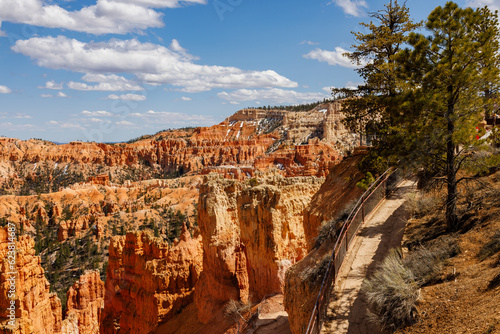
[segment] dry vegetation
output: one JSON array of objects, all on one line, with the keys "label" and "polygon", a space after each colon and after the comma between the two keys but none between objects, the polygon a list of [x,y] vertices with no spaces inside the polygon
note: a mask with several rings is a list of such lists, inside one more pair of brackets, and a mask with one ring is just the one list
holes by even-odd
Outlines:
[{"label": "dry vegetation", "polygon": [[462,199],[459,206],[461,219],[459,232],[453,233],[447,232],[443,209],[442,196],[438,191],[419,194],[408,199],[407,205],[412,217],[408,223],[402,246],[409,251],[404,257],[400,251],[393,251],[385,260],[378,271],[364,284],[363,288],[374,320],[388,330],[400,333],[500,333],[500,242],[500,171],[479,179],[480,182],[469,183],[461,189]]}]

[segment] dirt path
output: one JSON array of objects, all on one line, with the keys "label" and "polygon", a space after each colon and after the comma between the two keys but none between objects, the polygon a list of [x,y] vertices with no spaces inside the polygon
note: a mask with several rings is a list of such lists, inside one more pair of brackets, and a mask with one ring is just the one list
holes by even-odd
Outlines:
[{"label": "dirt path", "polygon": [[322,329],[322,333],[337,333],[368,334],[383,333],[367,319],[366,304],[359,292],[363,280],[371,274],[386,255],[390,249],[400,246],[406,222],[406,213],[404,209],[405,194],[414,190],[414,182],[404,181],[391,197],[385,200],[380,206],[363,225],[351,249],[342,266],[335,286],[327,313],[327,318]]}]

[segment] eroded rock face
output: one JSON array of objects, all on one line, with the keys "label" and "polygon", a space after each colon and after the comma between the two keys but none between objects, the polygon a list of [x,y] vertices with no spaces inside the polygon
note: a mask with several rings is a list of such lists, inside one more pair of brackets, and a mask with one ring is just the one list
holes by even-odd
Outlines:
[{"label": "eroded rock face", "polygon": [[[80,278],[67,292],[67,303],[65,319],[63,322],[76,323],[80,334],[94,334],[99,333],[100,320],[104,304],[104,283],[101,279],[98,270],[94,271],[87,271]],[[63,333],[72,331],[69,325],[63,324]]]},{"label": "eroded rock face", "polygon": [[39,256],[35,256],[34,241],[30,236],[19,236],[18,240],[15,244],[16,253],[15,270],[17,274],[15,296],[15,305],[16,327],[12,332],[8,323],[8,318],[7,309],[10,305],[9,292],[10,282],[7,280],[12,277],[9,262],[11,259],[8,254],[9,248],[8,232],[7,227],[0,229],[0,333],[44,334],[61,333],[62,318],[61,303],[55,293],[49,293],[50,287],[48,282],[44,275],[44,271],[40,263],[41,261]]},{"label": "eroded rock face", "polygon": [[311,198],[323,182],[323,178],[309,177],[283,178],[280,174],[263,179],[252,179],[245,183],[232,180],[224,180],[212,175],[208,176],[200,189],[199,210],[198,222],[203,239],[203,271],[195,291],[195,300],[197,307],[199,320],[204,323],[208,323],[216,312],[220,311],[229,298],[246,302],[250,297],[257,301],[267,294],[283,292],[285,272],[294,263],[304,256],[307,248],[303,224],[303,210],[309,203]]},{"label": "eroded rock face", "polygon": [[284,297],[285,309],[289,316],[290,330],[295,334],[301,334],[306,331],[321,285],[325,271],[333,250],[334,241],[325,241],[315,247],[315,241],[322,223],[337,218],[342,211],[348,212],[351,205],[362,195],[363,190],[355,185],[364,177],[356,166],[363,156],[358,155],[346,158],[332,169],[321,187],[313,197],[309,205],[304,211],[304,226],[309,252],[304,258],[292,266],[286,273],[286,279]]},{"label": "eroded rock face", "polygon": [[112,237],[109,249],[110,256],[105,287],[105,304],[100,329],[100,333],[149,333],[160,324],[168,320],[193,300],[193,290],[202,269],[202,252],[201,239],[199,235],[192,238],[184,225],[180,240],[176,244],[170,245],[146,232],[129,233],[125,236]]}]

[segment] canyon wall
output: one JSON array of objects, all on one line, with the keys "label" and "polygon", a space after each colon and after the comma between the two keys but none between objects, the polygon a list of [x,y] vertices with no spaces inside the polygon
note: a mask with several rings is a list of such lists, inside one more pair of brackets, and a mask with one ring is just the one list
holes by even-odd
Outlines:
[{"label": "canyon wall", "polygon": [[204,323],[210,322],[216,313],[220,313],[225,303],[231,299],[240,300],[246,302],[250,299],[259,300],[267,294],[283,292],[285,272],[291,265],[305,256],[307,247],[303,224],[303,211],[309,203],[311,198],[319,188],[324,179],[313,177],[305,177],[285,178],[279,174],[263,178],[251,179],[245,182],[233,180],[224,180],[212,174],[207,177],[200,189],[198,222],[203,240],[203,271],[195,290],[195,299],[199,320]]},{"label": "canyon wall", "polygon": [[[16,258],[14,262],[9,255],[9,240],[8,227],[0,228],[0,334],[10,333],[31,334],[46,334],[61,333],[62,323],[61,303],[56,294],[49,292],[49,283],[44,275],[44,271],[40,263],[40,257],[35,256],[34,240],[28,236],[20,236],[15,244]],[[10,277],[16,277],[15,284],[15,329],[11,331],[8,321],[10,302],[9,296],[10,292]],[[8,274],[15,271],[17,275]]]},{"label": "canyon wall", "polygon": [[[104,283],[101,279],[98,270],[85,272],[73,286],[67,291],[67,298],[65,319],[62,326],[66,322],[76,323],[78,328],[79,333],[91,334],[95,334],[99,333],[100,320],[104,305]],[[65,334],[64,328],[62,333]]]},{"label": "canyon wall", "polygon": [[[310,203],[304,211],[304,231],[308,245],[308,254],[287,271],[284,297],[285,309],[289,315],[289,322],[292,333],[300,334],[305,332],[322,283],[323,276],[332,253],[334,244],[334,236],[320,243],[314,242],[322,225],[337,220],[339,216],[347,214],[364,191],[355,185],[365,176],[358,170],[357,165],[364,155],[355,155],[346,158],[332,169],[319,190],[312,198]],[[342,220],[336,223],[341,224]]]},{"label": "canyon wall", "polygon": [[202,250],[201,241],[198,235],[192,238],[185,224],[179,240],[173,245],[154,237],[148,232],[139,232],[129,233],[125,236],[117,236],[112,238],[109,250],[110,255],[105,286],[105,302],[101,325],[101,333],[132,333],[136,334],[149,333],[160,324],[168,320],[193,301],[193,289],[198,280],[202,267]]},{"label": "canyon wall", "polygon": [[[0,229],[0,334],[15,334],[95,334],[99,332],[100,315],[102,308],[104,293],[104,284],[100,279],[98,271],[88,272],[68,290],[67,313],[63,321],[62,309],[60,300],[55,293],[51,293],[49,283],[44,275],[44,271],[40,263],[40,257],[35,255],[34,240],[27,235],[21,236],[15,244],[16,258],[12,268],[9,250],[14,249],[11,245],[7,227]],[[9,325],[9,314],[11,286],[10,277],[15,277],[15,328]],[[17,275],[9,274],[16,271]]]}]

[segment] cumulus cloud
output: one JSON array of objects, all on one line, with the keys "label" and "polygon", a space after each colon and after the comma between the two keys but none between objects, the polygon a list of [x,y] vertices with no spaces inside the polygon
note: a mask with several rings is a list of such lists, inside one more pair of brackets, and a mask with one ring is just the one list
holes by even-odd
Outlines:
[{"label": "cumulus cloud", "polygon": [[46,89],[53,89],[58,90],[63,89],[63,83],[57,83],[53,80],[49,81],[48,80],[45,84],[45,86],[40,86],[37,88]]},{"label": "cumulus cloud", "polygon": [[317,45],[320,44],[312,41],[307,40],[303,40],[300,44],[303,45]]},{"label": "cumulus cloud", "polygon": [[85,110],[80,113],[83,115],[89,117],[109,117],[113,116],[113,114],[109,112],[105,111],[89,111]]},{"label": "cumulus cloud", "polygon": [[327,4],[334,4],[339,7],[341,7],[345,14],[350,15],[357,17],[359,17],[363,15],[363,9],[361,8],[367,8],[369,7],[365,0],[334,0]]},{"label": "cumulus cloud", "polygon": [[[248,88],[297,87],[297,83],[290,80],[271,70],[263,71],[247,71],[234,67],[199,65],[189,60],[182,54],[160,45],[149,43],[142,43],[135,39],[129,40],[121,40],[113,39],[108,42],[92,43],[87,43],[61,36],[56,37],[36,37],[25,40],[18,40],[12,48],[16,52],[29,56],[36,61],[37,65],[53,69],[63,69],[77,72],[102,74],[109,73],[130,73],[135,75],[137,79],[145,83],[154,85],[169,84],[179,87],[181,91],[188,92],[208,91],[214,88]],[[88,85],[83,84],[77,85],[72,83],[70,88],[77,89],[89,90]]]},{"label": "cumulus cloud", "polygon": [[185,101],[192,101],[192,98],[186,97],[185,98],[184,96],[180,98],[180,100]]},{"label": "cumulus cloud", "polygon": [[115,123],[118,125],[127,126],[133,126],[134,124],[134,123],[127,121],[123,120]]},{"label": "cumulus cloud", "polygon": [[127,78],[113,74],[112,75],[98,74],[86,74],[81,79],[87,82],[98,83],[95,85],[90,85],[85,83],[77,82],[72,81],[68,83],[68,87],[75,90],[94,91],[141,91],[145,88],[133,81],[127,79]]},{"label": "cumulus cloud", "polygon": [[139,118],[141,119],[146,123],[160,125],[164,124],[165,125],[177,126],[182,125],[196,125],[201,126],[214,124],[215,120],[213,116],[209,115],[192,115],[183,113],[169,112],[164,111],[158,112],[151,110],[144,113],[133,113],[128,116]]},{"label": "cumulus cloud", "polygon": [[[69,11],[59,6],[46,4],[41,0],[2,0],[0,3],[0,20],[9,22],[26,24],[51,28],[60,28],[94,34],[103,34],[112,33],[123,34],[153,27],[162,27],[163,23],[161,19],[162,14],[144,5],[142,1],[127,1],[97,0],[95,5],[84,7],[80,10],[76,11]],[[172,3],[176,1],[167,1],[167,3]]]},{"label": "cumulus cloud", "polygon": [[8,94],[12,92],[12,90],[6,86],[0,85],[0,94]]},{"label": "cumulus cloud", "polygon": [[345,57],[343,54],[349,51],[337,46],[334,51],[323,50],[318,48],[309,52],[303,56],[304,58],[317,60],[321,62],[325,62],[332,66],[337,65],[344,67],[351,68],[357,68],[358,66],[352,63],[349,58]]},{"label": "cumulus cloud", "polygon": [[181,55],[187,60],[197,60],[200,58],[189,54],[187,49],[183,48],[180,44],[176,39],[173,39],[169,47],[171,50]]},{"label": "cumulus cloud", "polygon": [[312,102],[324,99],[326,95],[322,93],[304,93],[291,90],[286,90],[275,88],[271,89],[256,90],[242,89],[237,90],[230,93],[224,92],[219,93],[218,96],[223,99],[233,102],[237,102],[259,100],[263,100],[278,104],[285,103],[293,104],[300,103]]},{"label": "cumulus cloud", "polygon": [[47,123],[50,125],[57,126],[58,128],[69,129],[73,129],[84,130],[84,126],[83,128],[80,124],[69,122],[64,122],[52,120]]},{"label": "cumulus cloud", "polygon": [[111,94],[105,99],[118,100],[138,101],[143,101],[147,99],[146,96],[138,94],[123,94],[119,95]]},{"label": "cumulus cloud", "polygon": [[156,8],[174,8],[181,7],[184,3],[184,5],[197,4],[207,4],[208,0],[114,0],[115,2],[126,3],[147,7]]},{"label": "cumulus cloud", "polygon": [[65,93],[61,92],[59,92],[55,95],[51,94],[41,94],[40,96],[44,98],[50,98],[59,97],[64,98],[68,97]]}]

